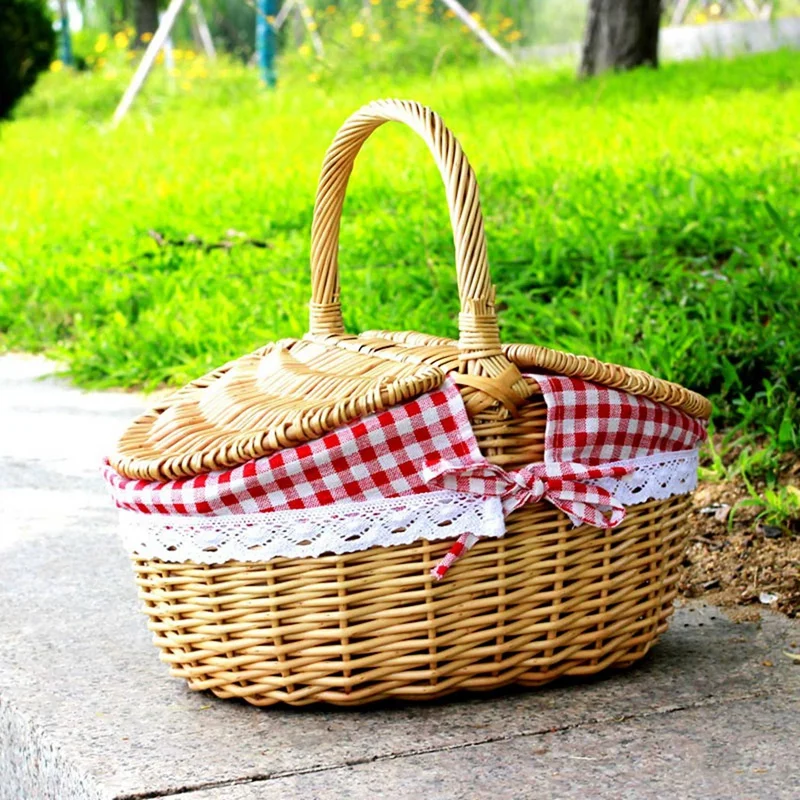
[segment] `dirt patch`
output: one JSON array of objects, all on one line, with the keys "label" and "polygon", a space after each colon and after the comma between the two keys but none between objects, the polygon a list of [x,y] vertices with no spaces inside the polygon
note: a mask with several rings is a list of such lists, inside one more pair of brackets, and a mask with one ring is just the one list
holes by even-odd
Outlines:
[{"label": "dirt patch", "polygon": [[763,524],[757,520],[759,508],[736,506],[748,496],[745,485],[734,480],[717,484],[701,484],[694,495],[690,523],[692,535],[684,563],[686,570],[680,585],[681,594],[693,598],[701,597],[708,602],[730,609],[732,617],[741,620],[758,618],[758,609],[769,608],[780,611],[792,617],[800,617],[800,533]]}]

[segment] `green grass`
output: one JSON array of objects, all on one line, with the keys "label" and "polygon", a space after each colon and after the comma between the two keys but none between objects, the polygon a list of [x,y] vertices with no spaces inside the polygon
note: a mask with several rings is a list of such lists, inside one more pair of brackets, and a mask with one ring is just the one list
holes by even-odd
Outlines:
[{"label": "green grass", "polygon": [[[253,74],[235,68],[173,92],[158,77],[118,131],[106,127],[126,75],[107,81],[95,75],[49,75],[21,107],[16,121],[0,128],[0,347],[54,352],[65,359],[76,382],[88,386],[147,386],[183,381],[276,337],[302,335],[307,321],[309,232],[315,184],[322,155],[338,124],[359,105],[380,95],[409,96],[434,106],[459,136],[479,176],[504,340],[536,342],[639,367],[706,393],[714,400],[716,428],[731,427],[754,440],[767,435],[780,450],[800,447],[800,303],[798,299],[800,248],[800,53],[787,53],[676,65],[580,83],[570,74],[480,67],[401,79],[378,74],[339,86],[323,74],[314,85],[299,73],[274,94],[258,90]],[[397,125],[375,133],[357,163],[344,212],[341,259],[345,319],[351,330],[382,327],[454,334],[457,304],[447,212],[437,172],[423,145]],[[170,239],[237,240],[230,229],[269,243],[269,250],[236,243],[228,250],[156,245],[149,229]]]}]

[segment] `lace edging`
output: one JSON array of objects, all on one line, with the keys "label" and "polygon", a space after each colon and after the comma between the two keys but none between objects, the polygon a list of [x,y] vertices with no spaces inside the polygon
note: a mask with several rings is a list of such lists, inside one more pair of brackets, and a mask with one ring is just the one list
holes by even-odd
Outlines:
[{"label": "lace edging", "polygon": [[[455,539],[466,533],[480,533],[480,537],[498,538],[505,533],[501,499],[443,490],[434,492],[360,502],[342,503],[310,509],[218,516],[184,516],[140,513],[120,510],[120,530],[126,548],[132,555],[175,563],[221,564],[230,561],[259,562],[278,557],[297,558],[357,552],[373,547],[411,544],[422,539],[432,540]],[[607,490],[626,506],[692,492],[697,486],[698,450],[658,454],[616,463],[633,468],[631,473],[622,477],[586,480]]]},{"label": "lace edging", "polygon": [[652,500],[663,500],[675,495],[690,493],[696,488],[699,462],[699,449],[652,455],[619,462],[619,465],[633,467],[633,471],[624,477],[587,480],[586,483],[599,486],[608,491],[627,507]]},{"label": "lace edging", "polygon": [[229,561],[258,562],[278,557],[300,558],[351,553],[377,546],[392,546],[410,544],[423,539],[433,540],[452,539],[468,532],[479,531],[485,537],[500,537],[506,532],[500,498],[486,498],[445,491],[389,499],[339,504],[319,508],[224,516],[178,516],[145,514],[120,510],[120,529],[126,549],[133,555],[173,562],[192,562],[202,564],[217,564]]}]

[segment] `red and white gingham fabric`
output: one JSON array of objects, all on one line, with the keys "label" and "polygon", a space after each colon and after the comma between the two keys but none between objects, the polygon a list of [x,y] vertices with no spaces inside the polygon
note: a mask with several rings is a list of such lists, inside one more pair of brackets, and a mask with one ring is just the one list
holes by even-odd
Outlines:
[{"label": "red and white gingham fabric", "polygon": [[545,462],[577,462],[588,466],[630,459],[659,452],[674,452],[693,449],[706,438],[706,430],[702,423],[681,411],[648,399],[573,378],[558,376],[531,375],[541,388],[548,408],[545,447]]},{"label": "red and white gingham fabric", "polygon": [[[432,492],[443,488],[485,497],[500,497],[506,515],[523,504],[546,499],[576,520],[600,527],[614,527],[625,517],[625,507],[604,489],[584,481],[623,475],[632,468],[612,463],[657,453],[691,450],[705,437],[703,425],[687,415],[643,398],[569,378],[533,375],[543,392],[548,408],[545,442],[545,461],[509,473],[482,457],[457,387],[449,378],[440,388],[409,402],[345,426],[317,440],[226,470],[175,481],[153,482],[124,478],[105,463],[103,473],[118,508],[147,515],[220,516],[315,508],[341,503],[352,503]],[[481,533],[463,535],[433,574],[441,578],[459,552],[467,550]]]},{"label": "red and white gingham fabric", "polygon": [[117,507],[146,514],[191,515],[229,515],[313,508],[343,502],[356,502],[394,497],[431,491],[423,476],[423,468],[442,459],[454,463],[469,463],[482,459],[460,394],[453,381],[447,380],[441,387],[416,399],[342,427],[317,440],[255,460],[230,470],[212,472],[191,478],[162,482],[150,482],[122,477],[106,463],[103,472]]},{"label": "red and white gingham fabric", "polygon": [[[551,463],[531,464],[517,471],[509,472],[482,459],[472,464],[450,464],[442,460],[434,466],[424,468],[427,482],[448,490],[486,496],[497,496],[501,498],[505,517],[526,503],[534,503],[544,498],[572,517],[599,528],[613,528],[625,518],[625,508],[607,490],[584,482],[608,477],[617,478],[628,474],[633,468],[612,463],[590,467],[572,463]],[[611,513],[607,515],[599,511],[601,507],[610,509]]]},{"label": "red and white gingham fabric", "polygon": [[431,571],[432,576],[437,580],[444,578],[448,571],[461,557],[465,553],[479,540],[479,537],[472,533],[463,533],[451,547],[448,552],[437,564]]}]

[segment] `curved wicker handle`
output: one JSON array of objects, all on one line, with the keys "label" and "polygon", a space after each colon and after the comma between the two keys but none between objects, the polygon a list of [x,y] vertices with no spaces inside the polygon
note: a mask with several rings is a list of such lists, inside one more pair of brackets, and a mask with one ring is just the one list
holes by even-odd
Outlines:
[{"label": "curved wicker handle", "polygon": [[[398,121],[407,125],[424,139],[434,157],[445,184],[455,245],[455,257],[461,306],[459,320],[461,359],[466,360],[503,359],[497,366],[510,367],[510,362],[502,355],[494,302],[495,292],[489,276],[483,220],[475,175],[457,140],[438,115],[428,108],[412,101],[380,100],[369,104],[352,115],[339,130],[325,156],[318,187],[313,219],[311,248],[312,298],[310,309],[310,331],[312,335],[343,334],[344,330],[339,297],[338,250],[341,213],[348,182],[356,156],[371,133],[387,121]],[[499,375],[498,369],[470,369],[467,364],[467,372]]]}]

